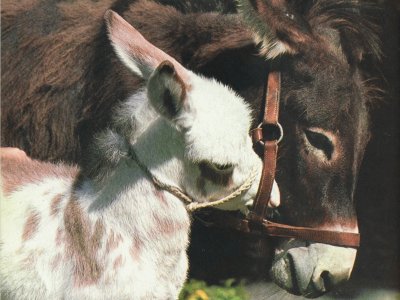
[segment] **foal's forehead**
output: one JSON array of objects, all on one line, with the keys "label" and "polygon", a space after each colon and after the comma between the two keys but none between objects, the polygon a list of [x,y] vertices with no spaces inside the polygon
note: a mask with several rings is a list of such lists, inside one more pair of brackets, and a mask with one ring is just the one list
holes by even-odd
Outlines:
[{"label": "foal's forehead", "polygon": [[189,94],[189,101],[193,115],[193,121],[191,127],[186,133],[186,141],[190,146],[190,156],[196,159],[200,157],[207,158],[212,158],[216,162],[224,162],[237,160],[236,154],[247,146],[251,121],[249,106],[231,89],[213,80],[202,80],[194,83],[193,87]]},{"label": "foal's forehead", "polygon": [[250,111],[248,104],[246,104],[243,98],[238,95],[229,87],[213,79],[205,78],[199,76],[195,81],[195,88],[190,91],[191,105],[196,110],[196,118],[199,123],[213,123],[212,125],[219,127],[233,126],[234,127],[243,127],[244,130],[249,127],[251,122]]}]

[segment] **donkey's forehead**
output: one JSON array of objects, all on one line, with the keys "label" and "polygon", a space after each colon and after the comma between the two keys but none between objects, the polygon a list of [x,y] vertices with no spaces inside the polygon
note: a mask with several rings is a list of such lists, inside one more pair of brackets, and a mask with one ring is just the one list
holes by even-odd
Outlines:
[{"label": "donkey's forehead", "polygon": [[325,64],[325,67],[320,67],[313,69],[305,65],[292,68],[283,72],[283,84],[282,93],[288,107],[296,111],[298,116],[305,122],[313,125],[329,127],[336,126],[335,122],[341,119],[353,119],[357,116],[350,112],[365,108],[364,103],[361,83],[345,67],[332,64]]}]

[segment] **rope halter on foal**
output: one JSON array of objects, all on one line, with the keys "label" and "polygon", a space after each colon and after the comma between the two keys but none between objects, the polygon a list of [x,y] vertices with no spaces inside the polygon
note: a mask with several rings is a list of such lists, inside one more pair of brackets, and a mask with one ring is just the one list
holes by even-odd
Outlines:
[{"label": "rope halter on foal", "polygon": [[130,146],[129,155],[136,163],[146,175],[146,176],[150,178],[155,186],[159,189],[164,190],[168,192],[176,197],[186,203],[186,209],[190,212],[197,210],[202,208],[213,207],[226,203],[236,198],[249,189],[252,185],[257,176],[257,169],[252,170],[246,180],[230,194],[220,199],[209,202],[205,202],[201,203],[195,201],[180,188],[176,186],[170,185],[163,182],[149,170],[147,166],[139,159],[132,146],[131,148]]}]

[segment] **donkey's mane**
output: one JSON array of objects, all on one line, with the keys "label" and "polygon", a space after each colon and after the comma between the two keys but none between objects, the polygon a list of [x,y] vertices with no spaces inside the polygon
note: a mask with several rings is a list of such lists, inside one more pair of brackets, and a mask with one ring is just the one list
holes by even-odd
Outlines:
[{"label": "donkey's mane", "polygon": [[154,0],[158,3],[165,5],[169,5],[174,7],[180,11],[184,13],[199,13],[216,12],[216,11],[224,14],[227,13],[236,13],[237,11],[235,5],[236,0],[198,0],[194,1],[190,0]]},{"label": "donkey's mane", "polygon": [[321,26],[333,28],[339,31],[347,41],[351,41],[352,45],[361,49],[375,58],[380,59],[382,55],[379,36],[379,27],[374,20],[377,13],[379,13],[379,7],[373,3],[368,1],[340,0],[342,1],[330,0],[317,0],[311,7],[307,15],[308,21],[315,26]]},{"label": "donkey's mane", "polygon": [[[312,24],[318,26],[318,25],[335,29],[339,31],[346,39],[351,41],[352,45],[361,49],[379,60],[382,54],[380,45],[379,32],[379,27],[375,21],[376,15],[380,12],[380,7],[375,3],[370,1],[342,0],[337,1],[333,0],[314,0],[298,1],[288,0],[292,6],[294,6],[297,12],[303,15]],[[158,4],[169,5],[184,13],[213,12],[217,11],[224,14],[231,13],[237,13],[237,9],[235,5],[237,0],[155,0]]]}]

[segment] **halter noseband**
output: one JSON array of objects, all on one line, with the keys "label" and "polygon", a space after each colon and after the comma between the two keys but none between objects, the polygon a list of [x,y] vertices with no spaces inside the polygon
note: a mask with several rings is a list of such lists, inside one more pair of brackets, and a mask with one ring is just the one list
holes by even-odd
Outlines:
[{"label": "halter noseband", "polygon": [[263,169],[259,187],[252,209],[245,219],[217,210],[207,215],[207,221],[200,219],[206,226],[215,225],[222,227],[233,228],[240,231],[248,233],[259,233],[277,237],[294,238],[339,246],[350,247],[358,247],[360,243],[360,235],[356,233],[337,231],[323,230],[315,228],[292,226],[273,222],[266,219],[266,213],[275,176],[277,158],[278,144],[283,137],[283,133],[282,126],[278,123],[280,94],[281,86],[281,77],[280,72],[275,71],[271,71],[268,76],[263,119],[262,123],[256,128],[252,130],[252,134],[253,142],[255,147],[261,147],[263,151]]}]

